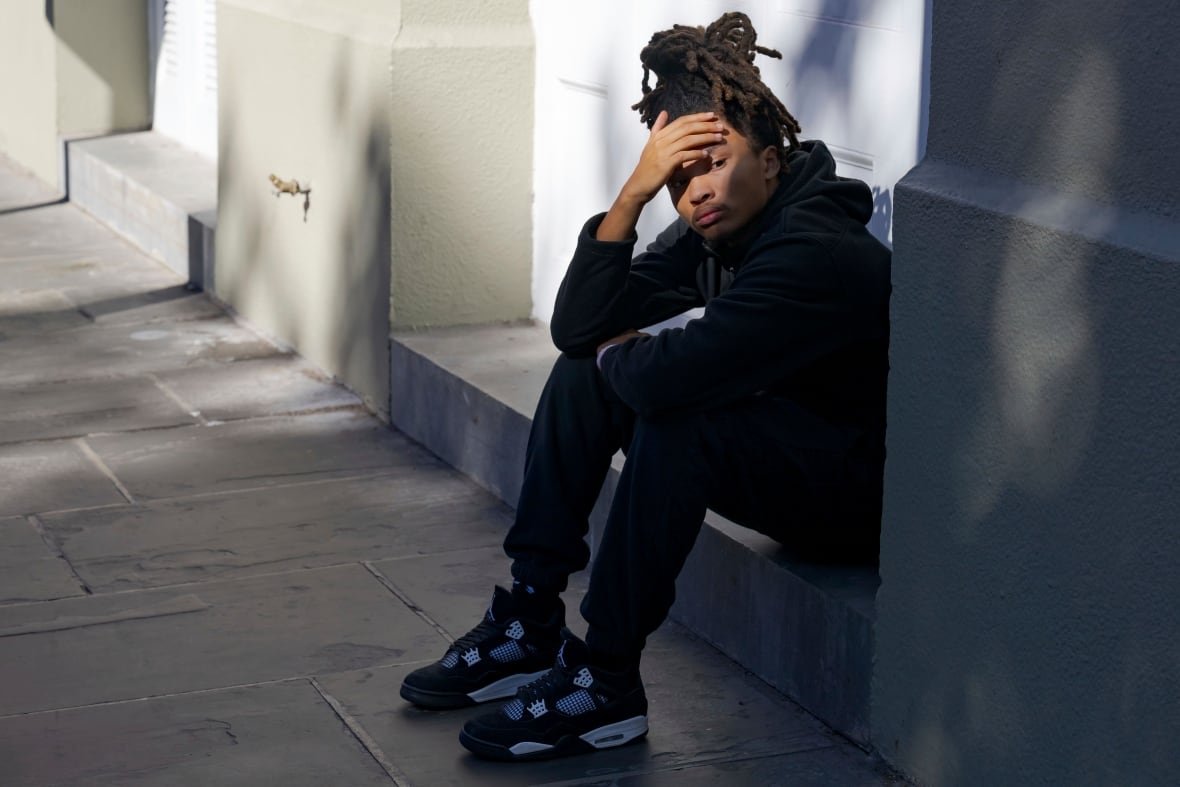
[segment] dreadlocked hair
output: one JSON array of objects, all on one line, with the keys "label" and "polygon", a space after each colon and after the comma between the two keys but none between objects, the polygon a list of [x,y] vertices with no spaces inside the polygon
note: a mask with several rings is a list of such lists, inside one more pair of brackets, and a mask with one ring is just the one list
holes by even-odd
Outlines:
[{"label": "dreadlocked hair", "polygon": [[[707,27],[680,25],[655,33],[639,55],[643,66],[642,99],[631,108],[639,111],[641,121],[651,128],[661,111],[668,111],[669,121],[685,114],[703,111],[718,111],[744,136],[750,139],[760,149],[770,146],[781,147],[785,137],[788,152],[799,147],[800,125],[762,80],[754,59],[757,54],[781,59],[781,52],[757,45],[755,30],[747,14],[729,11]],[[654,90],[648,85],[651,72],[658,76]]]}]

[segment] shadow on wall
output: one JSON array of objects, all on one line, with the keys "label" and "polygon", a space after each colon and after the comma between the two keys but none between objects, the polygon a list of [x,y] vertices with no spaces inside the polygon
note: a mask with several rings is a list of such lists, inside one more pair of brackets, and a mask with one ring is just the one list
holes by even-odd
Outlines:
[{"label": "shadow on wall", "polygon": [[[333,75],[336,85],[335,138],[354,139],[360,155],[355,168],[343,221],[337,223],[335,244],[342,269],[335,279],[336,290],[331,300],[342,305],[342,318],[334,321],[329,342],[333,356],[339,359],[340,369],[349,371],[350,386],[358,386],[354,375],[361,373],[371,375],[361,392],[384,419],[388,420],[389,350],[389,323],[392,265],[391,221],[392,217],[392,148],[388,118],[390,109],[387,105],[360,106],[367,98],[351,91],[346,46],[342,41],[337,48]],[[359,115],[367,119],[351,130],[345,119]],[[383,392],[379,401],[372,401],[376,390]],[[348,318],[362,313],[366,319]]]},{"label": "shadow on wall", "polygon": [[[288,303],[292,297],[290,280],[280,277],[274,282],[264,282],[261,251],[263,246],[264,223],[260,199],[236,199],[246,189],[241,168],[235,164],[240,160],[237,110],[239,103],[234,88],[234,79],[221,80],[219,105],[220,117],[218,182],[219,240],[232,232],[234,265],[230,276],[222,272],[228,261],[224,252],[218,255],[218,272],[214,279],[217,297],[230,304],[237,304],[244,295],[267,286],[274,297]],[[299,321],[294,320],[280,327],[283,342],[296,347],[300,343]],[[221,218],[228,213],[233,219]]]},{"label": "shadow on wall", "polygon": [[[1176,728],[1154,722],[1174,718],[1180,682],[1174,609],[1180,583],[1175,567],[1175,511],[1165,503],[1180,469],[1175,441],[1180,398],[1153,370],[1176,368],[1179,338],[1159,335],[1159,325],[1180,323],[1174,289],[1149,286],[1162,262],[1019,221],[1002,223],[982,210],[967,212],[910,191],[895,269],[891,431],[888,462],[882,596],[891,629],[877,664],[911,664],[909,674],[877,675],[876,708],[905,709],[902,725],[911,739],[876,741],[892,757],[922,766],[919,777],[933,784],[1007,783],[1014,763],[1036,765],[1022,774],[1022,783],[1164,783]],[[1104,152],[1120,144],[1126,110],[1118,58],[1085,32],[1117,27],[1119,9],[1103,8],[1110,26],[1070,23],[1049,7],[1029,10],[1019,26],[998,18],[1011,40],[1007,77],[978,99],[983,127],[1020,79],[1045,69],[1034,60],[1047,40],[1069,40],[1070,81],[1047,107],[1039,135],[1016,140],[1034,169],[1052,173],[1079,156],[1059,143],[1062,130],[1089,140],[1088,170],[1076,175],[1089,191],[1105,192],[1115,163]]]},{"label": "shadow on wall", "polygon": [[[59,118],[59,132],[70,134],[83,131],[142,129],[149,126],[151,116],[148,84],[144,76],[148,73],[146,46],[141,50],[134,46],[146,29],[146,24],[135,24],[146,19],[146,8],[137,0],[109,0],[105,4],[91,0],[44,0],[44,14],[58,41],[77,61],[83,73],[75,87],[77,94],[68,96],[68,115]],[[112,42],[111,34],[119,30],[119,42]],[[58,62],[61,69],[62,58],[59,53]]]},{"label": "shadow on wall", "polygon": [[[848,0],[826,0],[812,18],[791,17],[796,24],[806,22],[809,30],[803,38],[808,42],[795,62],[789,64],[790,81],[796,83],[798,103],[801,107],[837,106],[846,117],[852,110],[851,87],[846,76],[851,73],[857,50],[857,29],[847,24],[824,24],[822,20],[842,19],[847,13]],[[788,107],[794,114],[796,108]]]},{"label": "shadow on wall", "polygon": [[[816,115],[834,116],[842,118],[841,124],[851,124],[858,107],[854,105],[852,80],[856,77],[855,64],[860,54],[860,38],[865,31],[855,25],[831,22],[848,17],[849,9],[848,0],[824,0],[823,5],[810,16],[791,16],[792,25],[806,25],[806,32],[800,37],[807,42],[794,60],[785,64],[788,84],[793,86],[792,106],[787,106],[803,127],[802,139],[810,139],[809,118]],[[889,246],[892,229],[892,188],[872,184],[874,161],[846,160],[839,149],[832,149],[841,175],[867,180],[872,186],[873,210],[867,229],[877,238]],[[780,94],[785,91],[777,85],[772,85]]]},{"label": "shadow on wall", "polygon": [[887,245],[892,245],[888,239],[892,231],[893,213],[893,207],[892,190],[876,186],[872,188],[873,208],[872,216],[867,226],[871,233]]},{"label": "shadow on wall", "polygon": [[[249,94],[229,72],[221,79],[220,200],[219,248],[217,294],[250,320],[295,349],[362,396],[373,410],[387,419],[390,264],[391,169],[388,106],[372,99],[353,77],[349,41],[341,38],[335,44],[330,103],[313,112],[324,119],[306,124],[291,140],[275,146],[275,157],[267,162],[258,161],[259,142],[269,134],[286,136],[283,119],[270,117],[249,102]],[[302,201],[276,195],[266,176],[276,160],[295,166],[312,189],[310,209],[303,222]],[[250,67],[282,69],[282,62]]]}]

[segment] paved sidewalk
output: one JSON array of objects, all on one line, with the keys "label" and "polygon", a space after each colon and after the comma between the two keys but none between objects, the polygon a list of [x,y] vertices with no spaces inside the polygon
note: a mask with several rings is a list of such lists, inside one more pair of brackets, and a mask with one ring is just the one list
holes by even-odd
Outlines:
[{"label": "paved sidewalk", "polygon": [[232,321],[203,295],[188,293],[174,274],[0,159],[0,785],[519,785],[534,784],[705,785],[877,785],[894,783],[874,761],[681,628],[668,624],[654,637],[643,666],[651,704],[651,733],[645,743],[590,756],[526,765],[487,764],[468,756],[455,739],[463,721],[477,711],[425,712],[408,707],[396,694],[401,678],[475,623],[508,566],[497,548],[512,514],[502,503],[366,412],[355,397],[306,363]]}]

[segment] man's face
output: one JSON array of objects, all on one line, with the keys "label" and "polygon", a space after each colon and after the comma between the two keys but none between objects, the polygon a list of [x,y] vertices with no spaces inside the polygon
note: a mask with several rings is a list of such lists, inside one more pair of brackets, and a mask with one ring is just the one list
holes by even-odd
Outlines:
[{"label": "man's face", "polygon": [[724,140],[707,148],[710,156],[680,170],[670,178],[667,187],[676,210],[695,232],[710,241],[722,241],[734,239],[761,214],[777,186],[780,167],[777,148],[768,147],[759,153],[753,152],[747,139],[726,121],[722,120]]}]

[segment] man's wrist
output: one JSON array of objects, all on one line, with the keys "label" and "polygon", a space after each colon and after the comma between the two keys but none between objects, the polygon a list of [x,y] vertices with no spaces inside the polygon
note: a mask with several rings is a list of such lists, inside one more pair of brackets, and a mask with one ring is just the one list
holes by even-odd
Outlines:
[{"label": "man's wrist", "polygon": [[603,346],[597,351],[596,360],[596,365],[601,372],[603,358],[607,352],[619,346],[620,343],[613,343],[611,344],[607,344]]},{"label": "man's wrist", "polygon": [[630,191],[624,186],[617,195],[614,204],[618,206],[622,209],[632,211],[637,214],[643,210],[648,202],[652,200],[651,196]]},{"label": "man's wrist", "polygon": [[634,329],[630,329],[599,345],[596,357],[596,363],[601,371],[601,363],[605,355],[606,351],[637,338],[648,336],[649,335]]}]

